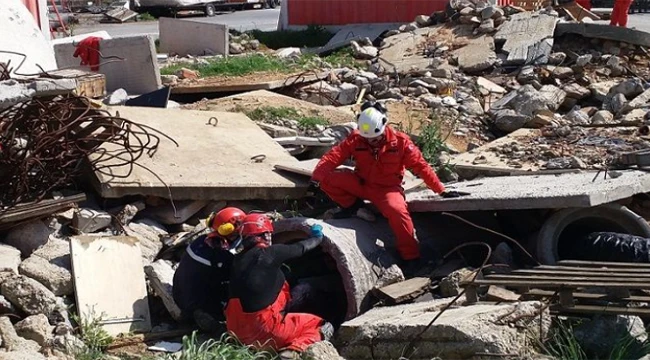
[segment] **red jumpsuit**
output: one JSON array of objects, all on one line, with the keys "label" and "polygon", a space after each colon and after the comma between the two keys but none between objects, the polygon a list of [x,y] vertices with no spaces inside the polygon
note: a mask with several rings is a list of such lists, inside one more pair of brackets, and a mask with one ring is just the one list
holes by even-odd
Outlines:
[{"label": "red jumpsuit", "polygon": [[[371,201],[387,219],[395,235],[397,249],[403,260],[412,260],[420,257],[419,245],[416,239],[412,220],[408,210],[401,184],[406,167],[422,179],[428,187],[437,193],[445,192],[445,188],[420,152],[407,135],[387,127],[385,131],[386,141],[379,149],[372,149],[366,140],[356,131],[322,157],[315,169],[312,178],[320,184],[320,188],[334,201],[344,208],[352,206],[358,198]],[[351,156],[355,161],[355,172],[335,169]]]},{"label": "red jumpsuit", "polygon": [[591,10],[592,6],[591,5],[591,1],[589,0],[576,0],[577,5],[578,4],[587,10]]},{"label": "red jumpsuit", "polygon": [[629,10],[631,6],[633,0],[615,0],[614,6],[612,11],[610,25],[613,26],[618,26],[625,27],[627,26],[628,16]]}]

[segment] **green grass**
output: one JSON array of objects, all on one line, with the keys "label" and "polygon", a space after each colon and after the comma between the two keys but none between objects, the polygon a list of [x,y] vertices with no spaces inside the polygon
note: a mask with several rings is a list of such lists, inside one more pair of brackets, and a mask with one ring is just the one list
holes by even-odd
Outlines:
[{"label": "green grass", "polygon": [[289,61],[274,57],[257,54],[253,54],[245,56],[229,57],[228,58],[216,60],[204,65],[188,64],[180,64],[174,65],[161,69],[161,74],[170,75],[182,68],[186,68],[199,71],[201,77],[220,76],[241,76],[257,72],[292,72],[298,70],[296,64]]},{"label": "green grass", "polygon": [[438,165],[441,152],[449,150],[445,142],[439,123],[435,120],[423,126],[417,139],[416,144],[420,149],[425,159],[429,164]]},{"label": "green grass", "polygon": [[270,122],[281,120],[293,120],[297,121],[300,128],[307,129],[316,127],[318,125],[328,125],[329,123],[326,119],[318,115],[304,115],[300,113],[295,109],[290,107],[275,107],[265,106],[250,110],[242,107],[236,108],[236,111],[245,113],[249,118],[255,121]]},{"label": "green grass", "polygon": [[334,34],[319,26],[309,26],[307,29],[299,31],[270,31],[266,32],[257,30],[250,31],[248,34],[259,41],[270,49],[276,49],[288,47],[296,47],[300,48],[307,47],[319,47],[325,45],[334,35]]},{"label": "green grass", "polygon": [[211,339],[202,343],[198,340],[196,330],[192,335],[183,337],[183,348],[180,355],[176,357],[168,356],[170,360],[173,358],[177,360],[269,360],[276,359],[278,355],[268,352],[260,352],[242,344],[232,336],[225,334],[218,340]]},{"label": "green grass", "polygon": [[138,16],[138,20],[141,21],[154,21],[157,19],[152,15],[146,12],[139,15]]}]

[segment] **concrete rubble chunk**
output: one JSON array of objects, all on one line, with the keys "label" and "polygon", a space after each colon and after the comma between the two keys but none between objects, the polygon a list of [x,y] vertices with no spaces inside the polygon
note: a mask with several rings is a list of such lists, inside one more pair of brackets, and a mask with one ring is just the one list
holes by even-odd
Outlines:
[{"label": "concrete rubble chunk", "polygon": [[302,355],[302,360],[346,360],[341,357],[336,349],[333,344],[328,341],[321,341],[309,346]]},{"label": "concrete rubble chunk", "polygon": [[591,84],[589,88],[590,88],[593,97],[600,102],[604,102],[609,93],[611,88],[619,84],[620,82],[616,80],[610,80],[608,81]]},{"label": "concrete rubble chunk", "polygon": [[453,272],[446,277],[441,280],[439,285],[441,293],[444,297],[448,297],[457,296],[462,290],[460,286],[462,282],[471,280],[475,276],[476,272],[474,270],[467,268],[463,268]]},{"label": "concrete rubble chunk", "polygon": [[547,161],[544,167],[549,170],[572,169],[582,169],[586,168],[585,163],[580,159],[575,156],[567,156],[561,157],[551,159]]},{"label": "concrete rubble chunk", "polygon": [[15,324],[15,329],[18,335],[26,339],[35,341],[38,345],[43,346],[53,337],[53,333],[54,327],[50,325],[47,316],[41,314],[30,316]]},{"label": "concrete rubble chunk", "polygon": [[424,27],[429,26],[431,23],[430,16],[426,15],[419,15],[415,18],[415,22],[419,25],[417,26]]},{"label": "concrete rubble chunk", "polygon": [[484,109],[480,102],[477,98],[470,96],[462,101],[462,104],[459,110],[466,113],[470,115],[474,115],[479,116],[484,114]]},{"label": "concrete rubble chunk", "polygon": [[43,221],[38,220],[30,222],[12,228],[4,239],[5,243],[20,250],[23,257],[28,257],[37,249],[41,246],[47,243],[51,233],[51,230],[47,227]]},{"label": "concrete rubble chunk", "polygon": [[350,43],[352,50],[353,56],[357,59],[362,59],[367,60],[372,59],[378,56],[379,51],[376,47],[372,46],[363,46],[359,45],[359,43],[355,41],[351,41]]},{"label": "concrete rubble chunk", "polygon": [[0,243],[0,272],[11,271],[17,274],[18,272],[18,265],[20,265],[21,259],[21,252],[17,248],[4,244]]},{"label": "concrete rubble chunk", "polygon": [[20,264],[19,270],[21,274],[35,280],[44,285],[57,296],[74,295],[74,288],[71,270],[69,255],[67,259],[67,264],[63,261],[54,260],[50,261],[36,255],[32,255]]},{"label": "concrete rubble chunk", "polygon": [[485,20],[485,19],[489,19],[493,18],[494,15],[497,14],[497,9],[499,9],[495,6],[488,6],[481,10],[481,18]]},{"label": "concrete rubble chunk", "polygon": [[241,54],[245,52],[245,48],[242,44],[238,43],[231,42],[229,45],[229,54],[234,55],[236,55]]},{"label": "concrete rubble chunk", "polygon": [[200,211],[204,207],[208,204],[208,201],[200,200],[194,201],[175,201],[173,206],[169,203],[155,207],[149,207],[143,212],[144,216],[148,217],[162,224],[167,225],[181,224],[185,222]]},{"label": "concrete rubble chunk", "polygon": [[574,327],[574,334],[579,343],[590,357],[608,358],[614,347],[623,339],[627,336],[634,340],[630,345],[630,349],[637,348],[648,338],[643,321],[638,316],[612,315],[596,315],[590,320],[586,320],[576,327]]},{"label": "concrete rubble chunk", "polygon": [[593,57],[591,54],[580,55],[576,60],[576,65],[582,67],[583,67],[589,64],[591,61]]},{"label": "concrete rubble chunk", "polygon": [[645,119],[648,112],[647,110],[641,109],[635,109],[624,115],[623,120],[625,122],[634,123],[643,122]]},{"label": "concrete rubble chunk", "polygon": [[10,352],[0,352],[0,360],[51,360],[51,357],[47,358],[39,352],[33,351],[14,351]]},{"label": "concrete rubble chunk", "polygon": [[35,92],[34,96],[53,96],[66,94],[71,93],[76,90],[77,86],[77,81],[74,79],[67,79],[41,79],[35,80],[29,83],[28,88],[34,90]]},{"label": "concrete rubble chunk", "polygon": [[30,89],[26,84],[17,82],[16,80],[7,80],[3,81],[0,81],[0,110],[8,108],[16,104],[30,99],[36,93],[34,89]]},{"label": "concrete rubble chunk", "polygon": [[104,211],[85,208],[82,208],[74,214],[72,225],[79,233],[92,233],[109,227],[112,221],[112,216],[108,213]]},{"label": "concrete rubble chunk", "polygon": [[0,293],[21,310],[30,315],[43,314],[48,315],[54,311],[56,307],[56,296],[48,289],[43,285],[37,281],[22,275],[18,275],[10,278],[3,281],[0,287]]},{"label": "concrete rubble chunk", "polygon": [[556,36],[561,36],[567,34],[577,34],[587,38],[594,38],[604,40],[612,40],[612,42],[619,42],[649,47],[650,45],[650,36],[647,32],[623,27],[612,27],[607,24],[591,23],[577,23],[565,22],[557,25]]},{"label": "concrete rubble chunk", "polygon": [[576,83],[572,83],[567,85],[562,88],[565,92],[567,97],[576,99],[581,100],[591,95],[591,91],[588,89]]},{"label": "concrete rubble chunk", "polygon": [[128,94],[124,89],[120,88],[111,93],[103,102],[107,105],[123,105],[129,99]]},{"label": "concrete rubble chunk", "polygon": [[549,55],[548,59],[548,63],[552,65],[559,65],[563,63],[566,59],[567,56],[566,53],[561,52],[557,52]]},{"label": "concrete rubble chunk", "polygon": [[456,57],[460,69],[465,72],[470,73],[479,72],[487,69],[491,67],[496,63],[497,59],[496,53],[494,51],[494,42],[492,38],[484,35],[480,38],[474,39],[466,46],[454,51],[452,54]]},{"label": "concrete rubble chunk", "polygon": [[[176,54],[180,56],[192,55],[196,56],[201,55],[212,55],[216,54],[227,56],[228,52],[229,34],[227,25],[220,24],[199,22],[192,19],[181,19],[165,17],[159,18],[159,33],[160,51],[167,53]],[[187,41],[188,38],[194,39],[191,41]]]},{"label": "concrete rubble chunk", "polygon": [[553,44],[553,38],[557,21],[557,17],[537,13],[527,12],[516,14],[511,16],[510,20],[503,24],[494,36],[495,42],[505,42],[502,49],[507,55],[506,64],[543,64],[547,63]]},{"label": "concrete rubble chunk", "polygon": [[132,223],[125,227],[127,237],[128,236],[133,236],[139,240],[142,252],[143,262],[145,266],[152,262],[161,250],[163,245],[160,236],[168,234],[164,226],[151,219],[142,219]]},{"label": "concrete rubble chunk", "polygon": [[299,134],[296,130],[286,127],[278,125],[265,123],[256,123],[270,136],[274,138],[289,137],[297,136]]},{"label": "concrete rubble chunk", "polygon": [[618,94],[623,94],[627,99],[632,99],[636,97],[644,92],[644,85],[642,80],[638,78],[634,78],[630,79],[627,79],[611,87],[608,95],[611,96]]},{"label": "concrete rubble chunk", "polygon": [[494,120],[494,124],[498,129],[507,133],[513,132],[523,127],[530,121],[530,117],[518,113],[514,110],[510,109],[505,109],[501,110],[497,110],[493,112]]},{"label": "concrete rubble chunk", "polygon": [[622,113],[627,113],[633,110],[650,106],[650,88],[627,103],[621,110]]},{"label": "concrete rubble chunk", "polygon": [[298,95],[300,99],[319,105],[334,105],[331,99],[336,100],[339,96],[341,90],[325,81],[318,81],[318,82],[301,87]]},{"label": "concrete rubble chunk", "polygon": [[493,33],[495,30],[496,32],[494,20],[490,18],[490,19],[483,20],[477,29],[478,33],[483,34],[488,34]]},{"label": "concrete rubble chunk", "polygon": [[34,341],[25,339],[19,336],[8,317],[4,316],[0,318],[0,337],[4,349],[10,352],[37,352],[41,347]]},{"label": "concrete rubble chunk", "polygon": [[146,204],[142,201],[138,201],[133,203],[125,205],[115,216],[119,223],[123,225],[128,225],[135,217],[138,213],[146,208]]},{"label": "concrete rubble chunk", "polygon": [[569,78],[574,75],[574,71],[571,68],[567,67],[558,67],[560,66],[556,67],[552,70],[552,76],[557,79],[562,80]]},{"label": "concrete rubble chunk", "polygon": [[342,106],[349,105],[356,103],[357,98],[359,91],[359,87],[353,84],[348,83],[344,83],[338,86],[340,90],[339,96],[337,100]]},{"label": "concrete rubble chunk", "polygon": [[144,269],[152,287],[157,295],[162,299],[163,303],[172,317],[177,321],[181,321],[181,310],[175,302],[172,293],[174,270],[169,262],[162,260],[158,260],[147,266]]},{"label": "concrete rubble chunk", "polygon": [[[551,322],[547,309],[542,310],[543,306],[541,302],[521,302],[523,303],[492,305],[484,304],[448,309],[430,326],[413,345],[417,350],[415,357],[405,354],[412,359],[468,359],[480,352],[495,355],[507,355],[518,354],[520,358],[529,350],[530,330],[537,336],[546,336]],[[437,314],[451,299],[443,299],[394,307],[373,309],[359,317],[345,323],[340,328],[337,335],[343,345],[339,348],[341,355],[349,360],[366,359],[373,357],[378,360],[398,358],[403,355],[404,348],[416,335],[420,334]],[[508,324],[512,322],[516,323],[521,316],[532,319],[532,323],[523,329]],[[502,317],[505,322],[496,321]],[[538,314],[542,313],[541,320]]]},{"label": "concrete rubble chunk", "polygon": [[281,58],[288,58],[299,57],[302,53],[301,49],[296,47],[291,47],[287,48],[283,48],[276,50],[275,55]]},{"label": "concrete rubble chunk", "polygon": [[591,123],[595,125],[599,125],[612,123],[614,119],[614,116],[610,111],[606,110],[602,110],[597,112],[593,115],[591,119]]}]

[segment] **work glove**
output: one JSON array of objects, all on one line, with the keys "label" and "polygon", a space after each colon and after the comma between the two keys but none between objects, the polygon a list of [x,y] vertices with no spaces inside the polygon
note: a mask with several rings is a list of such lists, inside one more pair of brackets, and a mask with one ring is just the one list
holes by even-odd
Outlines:
[{"label": "work glove", "polygon": [[465,192],[461,192],[453,190],[447,190],[449,191],[445,191],[439,195],[444,198],[458,198],[458,197],[470,195],[470,193]]},{"label": "work glove", "polygon": [[318,224],[313,224],[310,229],[310,233],[311,237],[321,238],[323,237],[322,226]]}]

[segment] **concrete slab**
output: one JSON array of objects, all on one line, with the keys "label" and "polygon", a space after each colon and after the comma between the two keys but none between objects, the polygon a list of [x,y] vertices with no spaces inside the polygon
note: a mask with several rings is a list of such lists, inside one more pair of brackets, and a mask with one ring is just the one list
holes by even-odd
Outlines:
[{"label": "concrete slab", "polygon": [[557,18],[549,15],[527,12],[523,12],[512,16],[509,20],[500,27],[493,39],[497,42],[505,42],[502,50],[508,55],[507,64],[545,64],[552,48],[553,42],[553,38],[556,26]]},{"label": "concrete slab", "polygon": [[312,82],[325,79],[331,72],[324,72],[320,73],[312,73],[306,74],[302,73],[290,74],[268,74],[265,79],[260,79],[260,75],[256,75],[247,79],[246,76],[230,77],[207,78],[194,80],[190,82],[180,83],[172,88],[171,93],[176,94],[216,93],[223,92],[241,92],[259,90],[270,90]]},{"label": "concrete slab", "polygon": [[[98,72],[106,76],[106,91],[111,92],[123,87],[131,95],[147,93],[162,88],[153,37],[149,36],[134,36],[101,40],[99,47],[104,58]],[[80,66],[80,59],[73,57],[75,46],[71,43],[63,43],[54,46],[58,67],[75,67],[85,70],[89,70],[90,66]],[[125,61],[116,61],[105,63],[112,57],[121,58]]]},{"label": "concrete slab", "polygon": [[[316,166],[321,159],[311,159],[309,160],[304,160],[297,163],[283,164],[279,164],[275,166],[276,169],[291,172],[297,174],[311,177]],[[405,191],[410,191],[424,184],[423,180],[418,178],[408,171],[406,171],[402,185]],[[344,168],[353,169],[353,167],[347,166],[341,166],[338,168]]]},{"label": "concrete slab", "polygon": [[189,19],[159,18],[159,29],[160,51],[167,53],[172,53],[182,56],[191,55],[195,56],[202,55],[221,55],[228,56],[229,42],[228,25],[199,22]]},{"label": "concrete slab", "polygon": [[346,25],[335,34],[326,45],[318,48],[308,50],[307,52],[311,53],[322,54],[349,45],[351,41],[357,41],[367,37],[374,42],[383,32],[394,29],[396,29],[402,24],[396,23],[392,24],[388,23],[389,24],[360,24]]},{"label": "concrete slab", "polygon": [[476,72],[480,72],[493,66],[497,59],[493,38],[485,35],[475,39],[472,39],[468,45],[452,52],[452,56],[456,58],[460,69],[463,71],[471,73]]},{"label": "concrete slab", "polygon": [[380,63],[385,69],[395,70],[399,73],[408,73],[413,70],[421,70],[427,68],[431,63],[431,59],[423,57],[419,48],[431,35],[437,32],[437,28],[422,28],[408,33],[403,33],[387,38],[384,43],[380,51],[379,57]]},{"label": "concrete slab", "polygon": [[616,201],[650,191],[650,174],[642,171],[631,170],[622,172],[622,176],[615,178],[608,177],[604,179],[602,174],[594,181],[595,171],[568,174],[496,177],[486,178],[454,184],[453,189],[470,193],[471,195],[453,199],[443,199],[429,190],[425,190],[407,194],[407,201],[412,212],[430,212],[447,211],[544,209],[578,207],[591,207]]},{"label": "concrete slab", "polygon": [[596,38],[615,41],[628,43],[647,47],[650,46],[650,33],[623,27],[614,27],[607,24],[583,23],[562,23],[557,25],[555,32],[555,36],[560,36],[568,34],[575,34],[590,38]]},{"label": "concrete slab", "polygon": [[[97,173],[98,189],[103,197],[117,198],[129,195],[150,195],[168,198],[170,191],[174,200],[234,200],[295,198],[301,195],[308,184],[294,181],[273,171],[274,164],[298,162],[244,114],[234,113],[131,107],[114,107],[109,110],[114,114],[119,110],[120,116],[161,131],[178,142],[179,148],[163,136],[153,159],[145,156],[137,161],[141,166],[135,166],[128,177],[123,178],[131,169],[126,166],[111,169],[113,177]],[[254,162],[251,158],[262,154],[267,157],[261,163]],[[212,118],[218,119],[217,126],[205,124]],[[103,145],[107,151],[117,150],[109,145]]]}]

